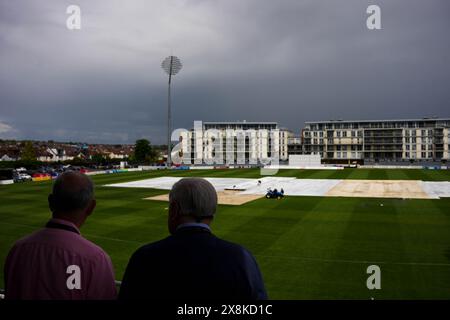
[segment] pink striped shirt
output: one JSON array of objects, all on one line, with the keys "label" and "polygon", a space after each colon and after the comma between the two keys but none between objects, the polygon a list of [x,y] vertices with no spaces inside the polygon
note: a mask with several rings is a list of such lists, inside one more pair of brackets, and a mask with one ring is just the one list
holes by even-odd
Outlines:
[{"label": "pink striped shirt", "polygon": [[113,267],[109,256],[99,247],[81,236],[79,230],[73,223],[59,219],[51,219],[45,228],[34,233],[16,242],[7,257],[4,270],[5,274],[5,299],[55,299],[59,300],[76,299],[115,299],[117,294],[115,284]]}]

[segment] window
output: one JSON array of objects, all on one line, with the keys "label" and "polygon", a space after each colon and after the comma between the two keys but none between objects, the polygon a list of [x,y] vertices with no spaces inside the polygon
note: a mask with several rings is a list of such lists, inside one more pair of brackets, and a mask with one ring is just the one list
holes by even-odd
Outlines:
[{"label": "window", "polygon": [[410,153],[408,152],[406,152],[405,155],[406,158],[409,158],[410,157]]},{"label": "window", "polygon": [[426,153],[425,152],[421,152],[421,156],[422,158],[426,158]]},{"label": "window", "polygon": [[339,137],[341,137],[341,132],[339,131],[336,132],[337,137],[341,138]]},{"label": "window", "polygon": [[347,137],[347,131],[343,131],[342,134],[343,137]]},{"label": "window", "polygon": [[351,131],[351,135],[352,137],[356,137],[356,132],[355,131]]}]

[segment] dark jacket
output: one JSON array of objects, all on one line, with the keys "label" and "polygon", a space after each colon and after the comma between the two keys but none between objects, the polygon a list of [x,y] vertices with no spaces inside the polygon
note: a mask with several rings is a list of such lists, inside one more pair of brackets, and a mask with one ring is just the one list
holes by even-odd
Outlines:
[{"label": "dark jacket", "polygon": [[122,283],[118,299],[190,299],[194,300],[243,299],[267,299],[262,277],[255,259],[247,250],[240,246],[220,239],[213,235],[208,229],[200,227],[185,227],[180,229],[174,234],[160,241],[143,246],[134,253],[129,262]]}]

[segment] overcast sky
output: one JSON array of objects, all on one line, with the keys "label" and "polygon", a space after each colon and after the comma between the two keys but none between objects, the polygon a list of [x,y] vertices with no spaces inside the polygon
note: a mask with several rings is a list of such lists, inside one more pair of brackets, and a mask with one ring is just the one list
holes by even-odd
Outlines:
[{"label": "overcast sky", "polygon": [[[215,121],[243,120],[252,121],[275,121],[298,134],[306,120],[412,118],[428,116],[450,117],[450,0],[279,0],[275,1],[251,0],[48,0],[44,1],[0,0],[0,138],[85,141],[92,143],[131,143],[144,136],[154,143],[163,143],[166,132],[166,108],[167,78],[160,67],[163,58],[171,54],[179,56],[183,63],[183,68],[173,81],[173,128],[191,128],[194,120]],[[66,27],[66,9],[71,3],[81,6],[81,30],[70,31]],[[381,8],[382,30],[368,30],[366,26],[368,4],[378,4]]]}]

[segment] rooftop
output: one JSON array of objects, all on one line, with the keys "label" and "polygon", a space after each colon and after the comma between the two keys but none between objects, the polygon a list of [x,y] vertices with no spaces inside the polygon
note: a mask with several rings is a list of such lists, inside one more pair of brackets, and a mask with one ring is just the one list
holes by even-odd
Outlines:
[{"label": "rooftop", "polygon": [[305,124],[329,123],[361,123],[382,122],[425,122],[446,121],[450,121],[450,118],[421,118],[417,119],[398,119],[376,120],[337,120],[315,121],[305,121]]},{"label": "rooftop", "polygon": [[244,120],[242,121],[217,121],[219,122],[211,121],[204,121],[203,124],[252,124],[250,125],[257,124],[268,124],[275,125],[279,124],[276,122],[258,121],[248,121]]}]

